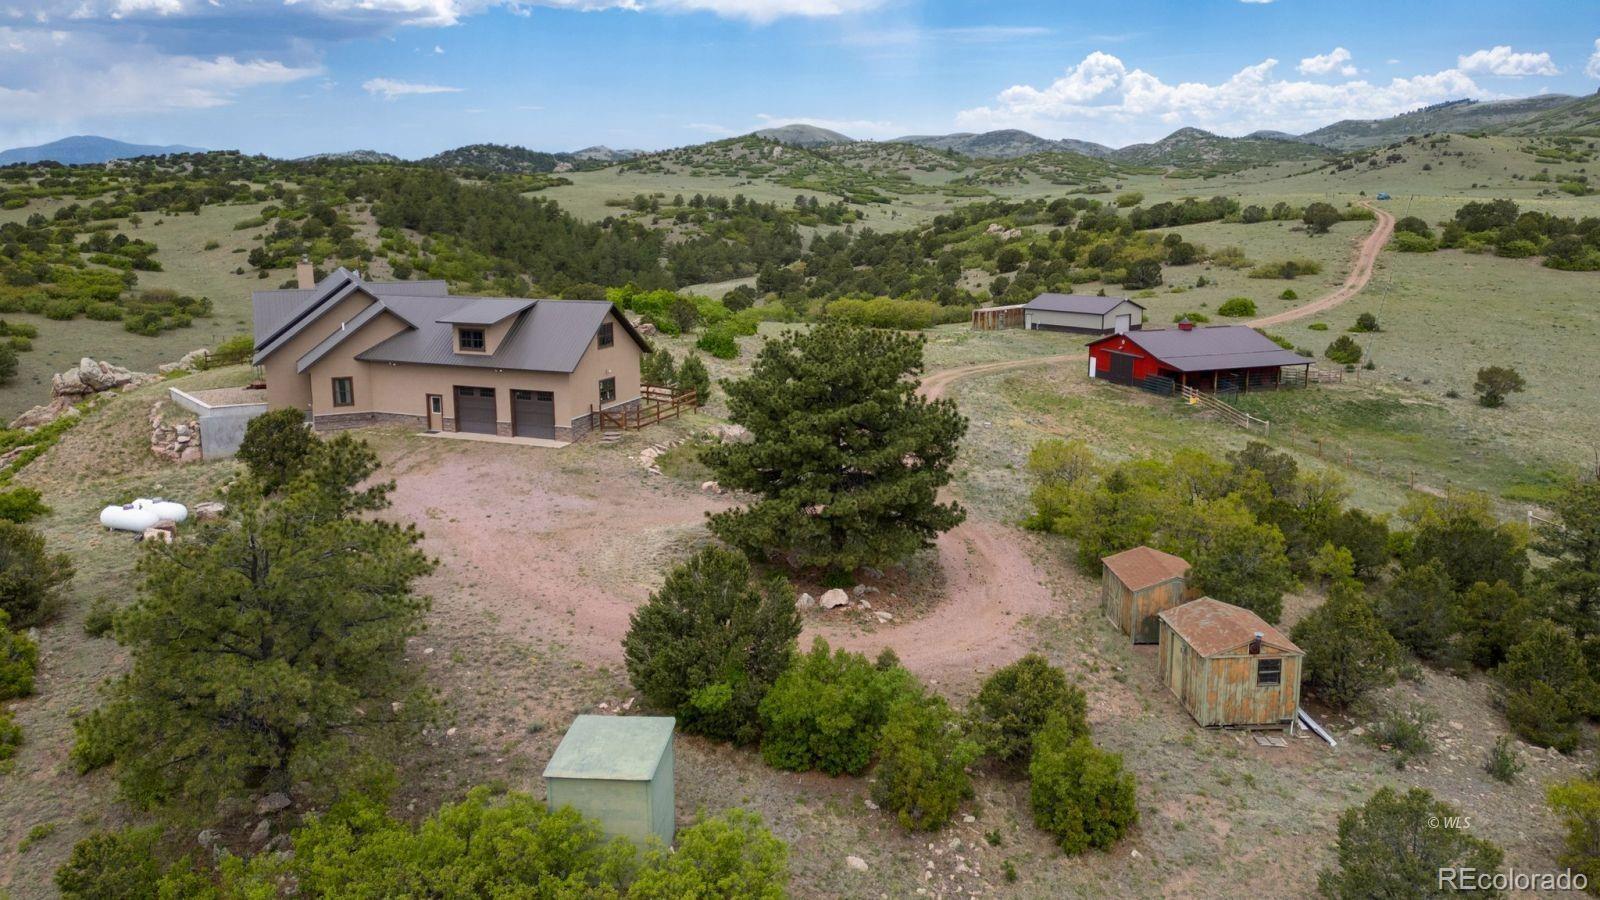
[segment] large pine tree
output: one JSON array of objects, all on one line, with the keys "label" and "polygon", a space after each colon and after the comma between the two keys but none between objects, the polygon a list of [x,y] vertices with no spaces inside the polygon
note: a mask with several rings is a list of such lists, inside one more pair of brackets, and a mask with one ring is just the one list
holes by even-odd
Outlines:
[{"label": "large pine tree", "polygon": [[956,503],[940,503],[936,492],[951,479],[950,468],[967,423],[950,400],[926,400],[915,393],[923,366],[922,339],[894,332],[828,324],[803,332],[791,332],[764,345],[749,377],[726,383],[731,418],[754,435],[750,443],[719,445],[704,456],[723,486],[759,495],[751,506],[712,515],[711,531],[753,556],[776,555],[795,567],[819,567],[837,574],[902,560],[963,520],[965,513]]}]

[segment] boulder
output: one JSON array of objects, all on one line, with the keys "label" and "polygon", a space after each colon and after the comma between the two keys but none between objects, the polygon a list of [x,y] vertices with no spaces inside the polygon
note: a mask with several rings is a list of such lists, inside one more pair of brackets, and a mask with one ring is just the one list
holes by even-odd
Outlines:
[{"label": "boulder", "polygon": [[210,357],[210,351],[205,348],[198,348],[183,355],[178,361],[158,366],[158,372],[163,374],[181,370],[191,370]]},{"label": "boulder", "polygon": [[860,857],[853,855],[848,855],[845,861],[848,868],[857,871],[868,871],[868,865],[865,860]]},{"label": "boulder", "polygon": [[801,609],[810,609],[816,606],[816,600],[810,593],[802,592],[797,599],[797,607]]},{"label": "boulder", "polygon": [[154,540],[169,544],[173,542],[174,536],[174,531],[161,527],[158,525],[144,530],[142,534],[142,540],[146,541],[150,541]]},{"label": "boulder", "polygon": [[291,800],[285,792],[274,792],[265,795],[259,799],[256,805],[256,815],[268,815],[286,809],[291,805]]},{"label": "boulder", "polygon": [[717,481],[712,480],[704,482],[699,486],[703,492],[719,494],[723,493],[722,489]]},{"label": "boulder", "polygon": [[203,848],[210,848],[218,844],[221,839],[221,835],[218,830],[208,828],[201,831],[197,834],[196,843]]},{"label": "boulder", "polygon": [[10,421],[9,427],[15,429],[29,429],[41,427],[65,416],[74,416],[80,414],[70,398],[57,396],[46,404],[35,406]]},{"label": "boulder", "polygon": [[178,461],[181,463],[190,463],[202,461],[203,455],[202,451],[199,447],[188,445],[180,452]]},{"label": "boulder", "polygon": [[644,322],[637,325],[636,329],[641,336],[650,336],[655,335],[659,332],[654,324],[648,322]]},{"label": "boulder", "polygon": [[262,846],[267,842],[271,835],[271,822],[267,819],[261,819],[252,831],[249,837],[249,841],[252,846]]},{"label": "boulder", "polygon": [[217,501],[205,501],[195,505],[191,511],[196,521],[207,521],[219,519],[225,511],[225,504]]},{"label": "boulder", "polygon": [[819,602],[822,608],[831,610],[842,606],[846,606],[850,604],[850,599],[848,594],[843,589],[835,588],[827,591],[822,595]]},{"label": "boulder", "polygon": [[74,367],[52,377],[52,396],[78,398],[97,393],[143,384],[161,377],[145,373],[137,373],[107,362],[101,362],[85,357]]}]

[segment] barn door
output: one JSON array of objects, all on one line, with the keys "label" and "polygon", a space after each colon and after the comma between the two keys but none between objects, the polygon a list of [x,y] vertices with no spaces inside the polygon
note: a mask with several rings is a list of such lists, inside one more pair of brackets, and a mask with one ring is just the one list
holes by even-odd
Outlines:
[{"label": "barn door", "polygon": [[1133,381],[1134,357],[1128,354],[1112,352],[1110,356],[1110,366],[1108,378],[1117,384],[1131,385]]}]

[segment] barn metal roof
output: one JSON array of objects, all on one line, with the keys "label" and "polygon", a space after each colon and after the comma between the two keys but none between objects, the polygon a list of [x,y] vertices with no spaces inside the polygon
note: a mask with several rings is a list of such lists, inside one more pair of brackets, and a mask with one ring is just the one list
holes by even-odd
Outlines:
[{"label": "barn metal roof", "polygon": [[1190,567],[1189,563],[1180,557],[1145,546],[1140,546],[1103,558],[1102,562],[1106,569],[1110,570],[1124,586],[1133,591],[1141,590],[1184,575]]},{"label": "barn metal roof", "polygon": [[1103,315],[1126,301],[1142,310],[1144,307],[1125,297],[1082,295],[1046,292],[1042,293],[1026,304],[1026,308],[1035,310],[1096,315]]},{"label": "barn metal roof", "polygon": [[647,781],[655,777],[662,758],[671,746],[676,719],[668,717],[579,715],[568,729],[543,773],[544,778],[558,778]]},{"label": "barn metal roof", "polygon": [[1187,644],[1204,657],[1226,655],[1247,646],[1258,632],[1265,645],[1287,654],[1303,654],[1302,650],[1279,631],[1252,611],[1207,597],[1203,597],[1158,614]]},{"label": "barn metal roof", "polygon": [[1198,327],[1187,331],[1180,329],[1146,329],[1121,335],[1163,363],[1182,372],[1206,371],[1309,364],[1311,360],[1284,349],[1254,329],[1245,325]]}]

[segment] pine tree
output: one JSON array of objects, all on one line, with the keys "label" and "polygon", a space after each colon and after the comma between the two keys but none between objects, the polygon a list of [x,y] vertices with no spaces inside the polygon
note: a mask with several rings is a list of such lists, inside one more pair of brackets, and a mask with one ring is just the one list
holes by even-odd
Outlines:
[{"label": "pine tree", "polygon": [[1579,637],[1586,639],[1600,634],[1600,479],[1570,482],[1551,506],[1557,521],[1541,525],[1536,531],[1534,549],[1551,561],[1539,574],[1537,580],[1554,602],[1553,613],[1557,619],[1572,628]]},{"label": "pine tree", "polygon": [[319,447],[314,458],[277,498],[267,499],[254,479],[244,479],[228,495],[228,517],[171,545],[155,544],[138,566],[143,581],[136,601],[117,617],[117,638],[134,657],[131,671],[110,687],[109,705],[81,722],[75,756],[83,768],[115,759],[125,796],[139,805],[209,810],[216,799],[250,790],[280,790],[299,780],[320,781],[353,759],[361,738],[386,731],[418,707],[403,654],[404,640],[419,631],[429,601],[413,592],[411,584],[434,566],[416,546],[422,536],[416,529],[356,515],[384,508],[391,483],[356,489],[377,470],[376,455],[364,444],[343,435]]},{"label": "pine tree", "polygon": [[1421,658],[1428,660],[1441,660],[1447,656],[1452,633],[1450,615],[1455,599],[1450,580],[1443,567],[1437,560],[1430,560],[1404,570],[1387,586],[1378,609],[1389,631],[1399,642]]},{"label": "pine tree", "polygon": [[1395,679],[1394,669],[1401,655],[1400,646],[1382,625],[1362,591],[1361,584],[1353,579],[1335,580],[1324,603],[1294,626],[1291,635],[1293,641],[1305,650],[1304,673],[1306,684],[1325,702],[1339,709],[1347,709],[1372,690],[1392,684]]},{"label": "pine tree", "polygon": [[922,371],[922,339],[895,333],[827,323],[804,333],[791,332],[764,345],[749,377],[726,384],[731,420],[750,429],[753,441],[712,447],[702,456],[723,486],[760,495],[752,506],[711,515],[711,531],[753,556],[776,555],[795,565],[821,567],[836,573],[894,562],[931,545],[935,535],[960,523],[966,515],[956,503],[939,503],[936,492],[951,479],[950,468],[967,423],[950,400],[929,401],[917,396],[915,376]]},{"label": "pine tree", "polygon": [[1510,649],[1506,662],[1494,671],[1503,689],[1506,715],[1512,729],[1530,743],[1569,752],[1576,748],[1580,737],[1578,725],[1584,717],[1594,711],[1596,686],[1590,675],[1579,643],[1569,629],[1548,620],[1540,620],[1529,629],[1525,638]]},{"label": "pine tree", "polygon": [[1378,790],[1363,806],[1346,810],[1338,821],[1337,866],[1323,870],[1318,879],[1318,892],[1322,897],[1355,900],[1379,897],[1404,898],[1438,896],[1445,892],[1437,889],[1441,870],[1468,867],[1489,874],[1499,869],[1503,856],[1501,849],[1461,828],[1440,827],[1442,822],[1461,816],[1455,808],[1434,798],[1429,791],[1416,787],[1402,794],[1386,786]]}]

